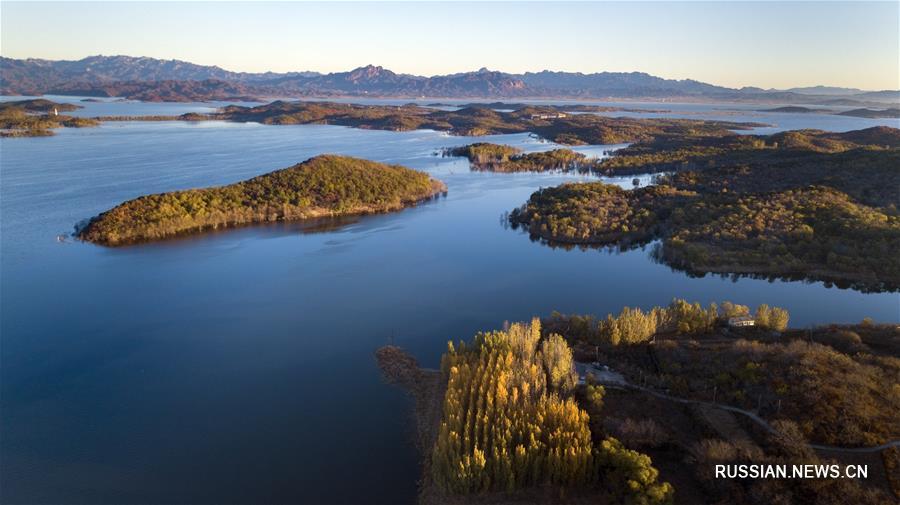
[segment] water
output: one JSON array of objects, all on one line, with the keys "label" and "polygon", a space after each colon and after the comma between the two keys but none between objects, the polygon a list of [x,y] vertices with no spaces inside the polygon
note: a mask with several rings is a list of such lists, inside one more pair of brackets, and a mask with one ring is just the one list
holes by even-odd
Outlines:
[{"label": "water", "polygon": [[[7,503],[408,503],[414,501],[418,458],[411,441],[410,403],[400,390],[382,383],[372,351],[391,340],[413,352],[425,365],[436,365],[448,339],[469,338],[474,332],[553,311],[605,314],[626,305],[648,307],[679,297],[705,302],[727,300],[753,305],[763,302],[788,308],[796,325],[863,319],[899,322],[897,293],[867,294],[810,283],[692,278],[649,260],[645,251],[554,250],[502,226],[501,214],[523,203],[535,189],[588,177],[562,174],[498,174],[470,172],[464,160],[433,156],[441,148],[479,140],[511,143],[533,151],[554,147],[523,135],[463,139],[429,131],[399,133],[326,126],[270,126],[231,123],[125,122],[84,129],[62,129],[52,138],[3,139],[0,143],[0,364],[0,450],[0,502]],[[325,152],[348,154],[425,170],[449,184],[448,197],[399,213],[346,220],[341,227],[316,229],[294,224],[252,227],[115,250],[56,238],[78,222],[125,200],[145,193],[229,183],[280,168]],[[610,146],[588,146],[583,151],[597,155]],[[118,114],[129,114],[134,104],[121,103]],[[163,104],[160,109],[198,106]]]},{"label": "water", "polygon": [[[861,108],[861,106],[831,106],[801,105],[807,108],[821,111],[821,113],[800,113],[766,112],[784,104],[724,103],[697,103],[577,100],[519,100],[511,98],[504,102],[537,105],[592,105],[618,107],[629,110],[596,113],[608,117],[695,119],[761,123],[769,126],[737,131],[741,133],[766,135],[786,130],[813,128],[829,131],[843,132],[878,126],[888,126],[900,128],[900,119],[890,118],[871,119],[837,115],[833,113]],[[224,102],[148,103],[108,98],[77,97],[57,95],[48,95],[43,97],[54,101],[79,105],[81,109],[66,114],[85,117],[120,115],[178,115],[188,113],[210,113],[223,106],[231,104],[246,106],[257,106],[260,102]],[[462,106],[479,100],[422,98],[410,99],[387,99],[354,97],[321,99],[335,102],[393,106],[414,103],[442,110],[457,110]],[[39,98],[28,96],[0,96],[0,101]],[[498,108],[497,111],[509,112],[513,109]],[[85,99],[100,101],[84,102]],[[499,100],[491,100],[486,103],[493,103]],[[881,107],[869,106],[874,110]]]},{"label": "water", "polygon": [[0,96],[0,102],[41,98],[60,103],[68,103],[76,105],[82,108],[72,111],[63,112],[60,114],[82,117],[113,116],[147,116],[152,115],[173,116],[188,113],[209,113],[214,112],[220,107],[231,104],[245,106],[253,106],[260,105],[260,102],[247,102],[235,101],[223,102],[219,101],[197,102],[164,102],[160,103],[135,101],[118,98],[98,97],[87,97],[60,95],[28,96],[7,96]]}]

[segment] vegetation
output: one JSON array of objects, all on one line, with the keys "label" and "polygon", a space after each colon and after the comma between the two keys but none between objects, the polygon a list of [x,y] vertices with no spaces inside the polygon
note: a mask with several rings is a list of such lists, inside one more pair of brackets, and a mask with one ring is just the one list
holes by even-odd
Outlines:
[{"label": "vegetation", "polygon": [[607,438],[594,445],[586,413],[571,395],[575,383],[571,352],[563,339],[555,334],[542,340],[539,320],[534,320],[530,325],[514,324],[504,331],[477,334],[472,344],[450,345],[442,360],[442,371],[447,381],[442,420],[431,458],[431,475],[435,483],[447,494],[506,493],[549,486],[563,490],[595,490],[604,494],[609,501],[620,503],[666,503],[672,501],[673,491],[669,484],[657,482],[658,473],[647,456],[625,448],[618,440]]},{"label": "vegetation", "polygon": [[793,113],[818,113],[823,114],[832,113],[834,112],[826,109],[816,109],[800,106],[784,106],[775,108],[761,110],[761,112]]},{"label": "vegetation", "polygon": [[[719,306],[714,303],[706,307],[696,302],[690,303],[682,299],[674,299],[667,307],[655,307],[646,312],[639,308],[624,307],[618,315],[608,314],[603,320],[592,316],[565,316],[555,311],[545,322],[545,326],[552,331],[561,333],[577,342],[582,342],[592,345],[612,346],[638,344],[651,341],[656,335],[676,333],[682,335],[697,335],[708,334],[718,327],[724,326],[730,317],[751,315],[749,308],[726,301]],[[761,304],[757,309],[754,318],[756,327],[778,331],[785,331],[789,318],[789,313],[784,309]]]},{"label": "vegetation", "polygon": [[900,108],[874,109],[860,108],[862,109],[855,109],[842,112],[838,115],[857,117],[870,118],[890,118],[895,119],[900,118]]},{"label": "vegetation", "polygon": [[756,411],[771,421],[781,420],[795,422],[803,435],[816,443],[843,446],[876,445],[900,437],[900,421],[892,414],[900,409],[900,390],[896,386],[900,376],[900,330],[894,325],[878,325],[866,320],[858,325],[830,325],[807,330],[788,329],[788,311],[762,304],[755,312],[756,327],[728,328],[725,318],[751,314],[748,307],[727,302],[706,308],[675,299],[668,307],[655,307],[648,311],[626,308],[617,316],[602,317],[554,314],[544,321],[544,334],[558,333],[571,343],[582,358],[595,359],[595,345],[603,350],[603,357],[632,379],[678,396],[722,403]]},{"label": "vegetation", "polygon": [[[900,330],[894,325],[878,325],[868,319],[857,325],[833,325],[801,330],[786,328],[787,311],[762,304],[756,309],[730,302],[706,306],[677,299],[667,306],[645,310],[628,308],[608,317],[551,315],[547,320],[507,326],[505,330],[478,334],[471,343],[449,344],[439,372],[424,371],[395,347],[386,347],[376,353],[388,379],[398,384],[413,384],[419,432],[434,430],[422,445],[427,454],[421,499],[423,503],[664,503],[673,501],[675,484],[679,503],[716,503],[727,500],[736,504],[787,503],[891,503],[892,470],[898,465],[895,451],[861,455],[814,450],[809,442],[841,446],[874,445],[900,437],[900,420],[893,415],[900,407],[900,391],[895,386],[900,376]],[[714,464],[861,464],[869,465],[869,479],[716,479]],[[744,423],[723,409],[674,402],[635,389],[605,388],[587,374],[583,385],[574,384],[573,360],[606,362],[630,382],[683,398],[734,406],[756,412],[771,424],[774,434]],[[727,317],[754,315],[755,327],[729,328]],[[425,396],[442,399],[442,409],[431,407]]]},{"label": "vegetation", "polygon": [[456,156],[465,157],[474,164],[502,163],[507,162],[512,158],[521,154],[522,150],[511,146],[482,142],[459,147],[452,148],[445,150],[445,154],[452,156]]},{"label": "vegetation", "polygon": [[180,121],[204,120],[207,118],[201,114],[193,113],[189,113],[179,116],[155,115],[144,115],[130,116],[126,115],[114,116],[99,116],[94,119],[103,122],[136,121]]},{"label": "vegetation", "polygon": [[557,143],[570,145],[589,144],[612,144],[648,140],[667,135],[718,136],[728,135],[734,129],[748,129],[761,124],[673,119],[648,119],[612,118],[589,114],[564,114],[564,108],[544,106],[540,107],[525,106],[512,112],[497,111],[483,106],[473,106],[451,111],[446,111],[409,104],[402,106],[361,105],[323,102],[294,102],[276,101],[269,104],[255,107],[228,106],[207,118],[246,122],[258,122],[266,124],[331,124],[361,128],[401,131],[417,129],[431,129],[466,136],[531,132]]},{"label": "vegetation", "polygon": [[32,99],[19,101],[0,102],[0,136],[5,137],[47,136],[53,135],[52,129],[63,127],[82,127],[97,126],[99,122],[92,119],[61,115],[57,113],[63,111],[72,111],[81,107],[75,105],[58,103],[43,99]]},{"label": "vegetation", "polygon": [[51,113],[55,111],[60,112],[69,112],[77,110],[83,107],[68,103],[59,103],[44,99],[27,99],[25,100],[0,102],[0,111],[4,111],[10,109],[20,109],[32,113]]},{"label": "vegetation", "polygon": [[342,156],[322,155],[292,167],[226,186],[149,195],[130,200],[92,219],[78,234],[81,239],[106,245],[117,245],[164,238],[178,234],[252,223],[294,220],[316,217],[395,211],[446,191],[445,185],[423,173],[402,167]]},{"label": "vegetation", "polygon": [[[603,112],[624,112],[647,113],[667,113],[672,111],[668,109],[628,108],[623,107],[580,104],[559,104],[561,105],[543,106],[539,108],[552,112],[560,111],[565,112],[590,112],[594,113]],[[527,107],[536,108],[535,106],[513,102],[502,102],[498,101],[489,103],[483,102],[471,102],[466,104],[458,105],[437,102],[427,104],[426,107],[458,107],[462,108],[473,107],[480,107],[489,109],[512,110],[522,109]]]},{"label": "vegetation", "polygon": [[810,278],[867,291],[900,289],[900,236],[900,184],[900,130],[882,127],[840,134],[810,131],[786,132],[766,137],[722,137],[692,144],[685,139],[656,141],[631,147],[600,165],[652,171],[684,167],[670,175],[661,177],[659,185],[627,191],[604,183],[568,184],[535,192],[524,206],[510,214],[512,224],[525,226],[533,236],[555,244],[577,244],[628,247],[659,239],[653,255],[661,261],[694,274],[714,273]]},{"label": "vegetation", "polygon": [[575,170],[582,172],[593,171],[598,165],[598,161],[589,159],[584,155],[568,149],[561,149],[523,154],[520,150],[511,146],[486,143],[475,143],[468,145],[446,150],[446,154],[452,156],[460,156],[468,158],[472,168],[476,170],[500,172],[536,172],[560,170],[564,171]]},{"label": "vegetation", "polygon": [[836,154],[861,148],[870,150],[896,148],[900,143],[900,136],[897,129],[886,127],[874,127],[869,129],[840,133],[811,130],[786,131],[767,136],[744,135],[704,136],[682,135],[660,136],[650,141],[636,143],[614,152],[614,156],[603,161],[603,168],[609,173],[635,173],[704,170],[749,165],[772,165],[783,166],[789,163],[803,164],[821,157],[820,154]]},{"label": "vegetation", "polygon": [[871,485],[864,485],[860,480],[850,479],[719,479],[714,477],[713,470],[717,464],[781,465],[812,465],[835,464],[835,460],[820,456],[807,445],[805,438],[796,425],[789,421],[777,421],[773,424],[778,433],[761,437],[760,446],[751,441],[731,441],[719,439],[705,439],[691,446],[690,454],[696,474],[710,502],[776,504],[813,503],[825,505],[860,504],[887,505],[895,502],[888,493]]}]

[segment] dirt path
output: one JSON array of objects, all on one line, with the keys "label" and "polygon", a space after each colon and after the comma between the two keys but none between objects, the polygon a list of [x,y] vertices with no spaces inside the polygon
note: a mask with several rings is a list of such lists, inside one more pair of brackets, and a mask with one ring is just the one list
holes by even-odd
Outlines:
[{"label": "dirt path", "polygon": [[[765,420],[753,412],[735,407],[709,402],[676,397],[644,387],[629,383],[623,380],[608,383],[604,383],[602,379],[598,378],[599,383],[613,387],[617,387],[638,390],[657,397],[679,403],[695,405],[705,408],[719,409],[743,415],[770,433],[777,434],[778,432]],[[891,447],[900,447],[900,440],[893,440],[877,446],[852,448],[814,444],[808,444],[811,448],[822,451],[845,453],[875,453]]]}]

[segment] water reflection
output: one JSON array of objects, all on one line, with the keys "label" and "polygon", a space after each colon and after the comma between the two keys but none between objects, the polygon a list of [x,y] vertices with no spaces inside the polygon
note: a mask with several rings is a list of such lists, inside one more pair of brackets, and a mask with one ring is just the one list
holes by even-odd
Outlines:
[{"label": "water reflection", "polygon": [[[464,138],[428,131],[404,132],[369,131],[330,126],[268,126],[209,122],[203,126],[180,123],[124,123],[89,129],[64,129],[49,139],[3,139],[0,194],[0,336],[0,431],[4,501],[62,503],[230,502],[409,503],[415,500],[418,458],[409,436],[409,405],[402,392],[383,384],[371,354],[391,334],[425,366],[437,366],[448,339],[467,339],[479,331],[553,312],[607,314],[626,306],[648,308],[678,297],[704,303],[727,299],[754,306],[763,303],[788,308],[795,324],[856,321],[868,316],[880,321],[898,321],[896,295],[829,289],[824,285],[743,278],[734,283],[715,277],[693,278],[652,261],[644,249],[602,254],[537,246],[521,234],[498,228],[497,218],[526,201],[538,188],[599,178],[574,174],[500,174],[470,171],[466,160],[432,156],[442,148],[480,141],[511,144],[528,151],[554,147],[524,135]],[[227,184],[289,166],[327,151],[422,169],[449,185],[447,197],[396,213],[310,223],[278,223],[189,236],[170,241],[119,248],[56,241],[77,222],[143,194]],[[633,178],[604,179],[630,188]]]}]

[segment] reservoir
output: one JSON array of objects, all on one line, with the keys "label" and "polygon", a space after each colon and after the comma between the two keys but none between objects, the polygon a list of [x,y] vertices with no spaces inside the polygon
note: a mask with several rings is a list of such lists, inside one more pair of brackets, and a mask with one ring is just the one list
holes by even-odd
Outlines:
[{"label": "reservoir", "polygon": [[[762,303],[788,308],[792,326],[861,321],[900,322],[898,293],[867,294],[814,282],[691,276],[651,260],[648,248],[625,251],[550,248],[505,225],[504,215],[541,188],[595,177],[572,174],[499,174],[470,171],[466,159],[437,156],[441,149],[481,141],[512,144],[529,151],[555,148],[526,134],[467,138],[430,131],[397,132],[360,130],[334,126],[271,126],[217,122],[123,122],[82,129],[60,129],[54,137],[5,139],[0,144],[0,305],[0,376],[3,497],[9,503],[285,502],[304,503],[410,503],[415,500],[419,460],[412,442],[410,403],[400,390],[383,383],[373,357],[375,348],[394,341],[428,366],[436,366],[448,340],[469,339],[474,333],[557,311],[604,315],[627,306],[649,308],[677,297],[706,304],[726,300],[753,306]],[[322,153],[349,155],[421,169],[448,184],[447,197],[397,213],[327,222],[256,226],[121,248],[105,248],[71,239],[73,226],[121,202],[143,194],[230,183],[286,167]],[[882,124],[897,126],[896,122],[814,114],[778,115],[739,110],[722,119],[776,124],[760,133],[778,130],[780,121],[792,128],[855,129]],[[86,103],[82,114],[169,114],[208,109],[208,105],[126,103]],[[683,117],[718,113],[707,106],[691,105],[677,109]],[[583,146],[577,149],[594,156],[619,146]],[[632,176],[613,181],[630,187]]]}]

